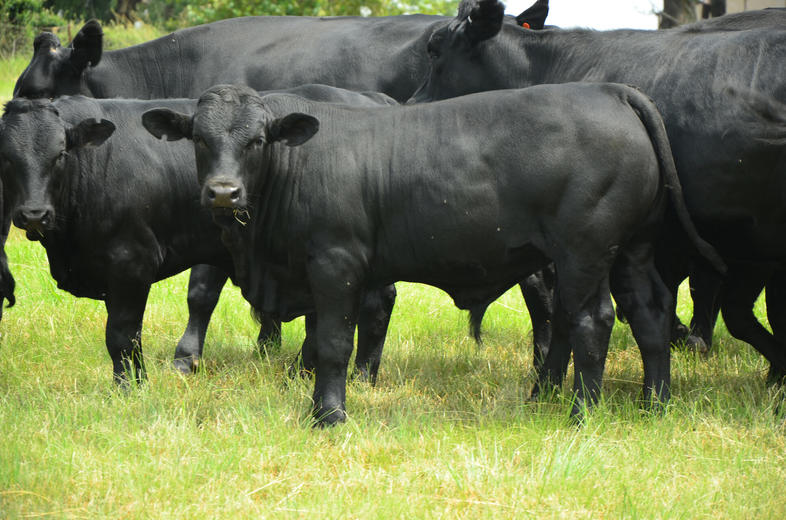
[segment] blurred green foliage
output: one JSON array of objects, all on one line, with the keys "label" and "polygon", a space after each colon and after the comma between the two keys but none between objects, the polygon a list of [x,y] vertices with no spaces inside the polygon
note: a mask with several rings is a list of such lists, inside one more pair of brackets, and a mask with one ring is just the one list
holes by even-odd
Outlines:
[{"label": "blurred green foliage", "polygon": [[196,25],[233,17],[257,15],[347,16],[379,16],[417,13],[451,15],[455,14],[459,0],[289,0],[282,1],[271,0],[0,0],[0,58],[10,57],[20,53],[30,53],[34,36],[44,29],[59,32],[65,43],[82,22],[91,18],[122,24],[133,22],[142,22],[160,31]]},{"label": "blurred green foliage", "polygon": [[13,55],[19,50],[31,44],[34,37],[42,29],[64,24],[65,20],[46,7],[46,0],[0,0],[0,56]]},{"label": "blurred green foliage", "polygon": [[406,2],[395,0],[293,0],[285,1],[263,0],[167,0],[159,1],[151,0],[137,6],[137,14],[151,23],[171,29],[199,24],[237,16],[268,15],[335,16],[341,15],[356,16],[381,16],[417,13],[453,15],[456,11],[459,0],[414,0]]}]

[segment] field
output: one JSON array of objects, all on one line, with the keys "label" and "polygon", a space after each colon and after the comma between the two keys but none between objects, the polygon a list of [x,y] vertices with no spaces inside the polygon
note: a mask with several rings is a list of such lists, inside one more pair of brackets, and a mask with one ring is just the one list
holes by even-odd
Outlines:
[{"label": "field", "polygon": [[[0,518],[605,518],[785,518],[786,500],[780,487],[786,478],[786,441],[782,392],[764,386],[765,362],[751,348],[730,338],[722,324],[716,330],[716,347],[708,358],[677,350],[673,357],[673,399],[663,414],[648,414],[638,407],[642,364],[628,327],[616,323],[607,364],[603,401],[580,429],[568,420],[567,390],[535,403],[526,401],[532,382],[530,321],[516,289],[491,306],[484,324],[485,344],[479,349],[468,336],[466,319],[439,290],[401,283],[377,387],[355,382],[348,387],[348,424],[320,431],[309,428],[311,381],[287,378],[286,369],[303,339],[303,319],[285,325],[282,349],[260,355],[254,345],[255,325],[236,288],[228,288],[216,312],[206,342],[204,370],[186,378],[169,369],[173,350],[186,321],[186,273],[157,284],[150,296],[143,336],[149,382],[126,393],[113,390],[110,361],[103,345],[106,314],[101,302],[79,299],[55,289],[42,248],[15,230],[6,247],[17,282],[17,306],[4,311],[0,336]],[[29,56],[0,64],[0,99],[6,99]],[[678,311],[685,321],[690,315],[689,302],[683,294]]]}]

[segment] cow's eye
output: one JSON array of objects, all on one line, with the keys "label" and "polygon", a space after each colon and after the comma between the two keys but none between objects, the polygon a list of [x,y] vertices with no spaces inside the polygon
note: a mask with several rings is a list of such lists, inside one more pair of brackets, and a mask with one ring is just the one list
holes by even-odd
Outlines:
[{"label": "cow's eye", "polygon": [[427,46],[427,53],[429,57],[433,60],[439,59],[440,55],[440,54],[438,46],[432,43],[430,40]]},{"label": "cow's eye", "polygon": [[248,145],[249,149],[263,146],[265,144],[265,140],[263,136],[258,136],[250,141]]}]

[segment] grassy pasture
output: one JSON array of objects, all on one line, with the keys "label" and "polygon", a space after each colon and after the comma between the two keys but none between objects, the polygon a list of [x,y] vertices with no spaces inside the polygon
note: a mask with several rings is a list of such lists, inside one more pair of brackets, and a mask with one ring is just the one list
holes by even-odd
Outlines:
[{"label": "grassy pasture", "polygon": [[[42,248],[14,231],[7,248],[18,283],[18,304],[4,313],[0,334],[0,517],[111,518],[314,518],[706,518],[784,518],[786,503],[782,491],[786,445],[780,394],[763,386],[765,363],[750,348],[732,339],[718,326],[718,348],[707,360],[682,351],[674,354],[674,398],[664,415],[650,415],[638,409],[640,358],[627,326],[615,325],[607,368],[604,400],[582,429],[567,420],[568,403],[560,394],[537,403],[525,402],[532,382],[530,324],[520,295],[514,289],[491,308],[485,324],[485,346],[479,350],[467,336],[465,318],[439,290],[401,283],[377,388],[352,383],[348,392],[349,422],[326,432],[307,427],[311,382],[286,378],[286,368],[303,338],[302,319],[285,325],[283,349],[260,356],[253,346],[256,328],[236,288],[227,288],[208,333],[204,372],[183,378],[168,368],[173,349],[186,320],[184,274],[157,284],[150,297],[143,338],[150,382],[127,394],[112,392],[111,364],[103,346],[104,310],[100,302],[77,299],[54,288]],[[680,313],[689,312],[683,298]]]},{"label": "grassy pasture", "polygon": [[[103,345],[105,311],[101,302],[79,299],[55,289],[42,248],[14,230],[6,248],[18,283],[18,304],[3,314],[0,338],[0,518],[589,518],[785,518],[786,500],[781,489],[786,473],[786,443],[781,394],[764,386],[765,362],[750,348],[734,340],[719,325],[715,351],[706,359],[682,351],[673,354],[673,399],[665,414],[649,415],[638,408],[641,360],[627,326],[618,323],[613,332],[602,402],[582,429],[570,424],[566,398],[559,394],[535,403],[525,401],[532,383],[530,322],[517,289],[493,305],[484,324],[485,346],[479,349],[466,335],[466,317],[437,289],[401,283],[377,388],[352,383],[348,390],[349,423],[323,432],[307,427],[311,382],[286,378],[286,368],[303,339],[302,319],[285,325],[282,350],[259,355],[253,345],[257,330],[236,288],[227,288],[208,332],[204,371],[185,378],[168,369],[173,350],[186,321],[186,274],[156,284],[150,296],[143,336],[149,383],[126,394],[112,391],[110,362]],[[0,101],[7,100],[29,54],[0,63]],[[685,320],[690,315],[689,301],[683,296],[678,310]]]}]

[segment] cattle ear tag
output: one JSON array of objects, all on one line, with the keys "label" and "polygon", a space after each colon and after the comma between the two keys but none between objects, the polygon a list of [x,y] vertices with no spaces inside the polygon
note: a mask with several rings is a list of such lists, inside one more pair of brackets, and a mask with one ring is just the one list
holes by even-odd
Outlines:
[{"label": "cattle ear tag", "polygon": [[529,29],[531,28],[529,23],[525,22],[524,21],[521,25],[522,28]]}]

